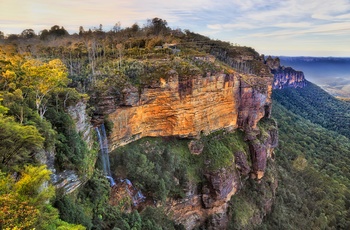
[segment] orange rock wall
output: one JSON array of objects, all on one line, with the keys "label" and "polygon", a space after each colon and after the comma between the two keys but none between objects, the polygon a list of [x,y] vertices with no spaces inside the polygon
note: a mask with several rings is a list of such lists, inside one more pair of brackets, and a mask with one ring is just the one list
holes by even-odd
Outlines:
[{"label": "orange rock wall", "polygon": [[127,97],[135,97],[134,93],[128,94],[124,101],[138,101],[130,105],[117,108],[109,117],[114,122],[114,127],[109,139],[113,149],[119,145],[122,145],[145,136],[169,136],[194,137],[198,135],[202,132],[207,133],[223,128],[231,128],[233,129],[237,127],[239,100],[239,91],[240,81],[238,75],[229,75],[221,74],[216,76],[204,77],[199,76],[188,79],[184,79],[179,81],[179,77],[173,77],[166,81],[162,79],[157,87],[145,88],[137,100]]},{"label": "orange rock wall", "polygon": [[[245,174],[255,175],[255,178],[261,179],[265,170],[268,153],[275,142],[273,137],[262,143],[256,141],[260,132],[257,125],[261,118],[270,116],[271,110],[271,95],[273,78],[245,75],[234,73],[229,75],[223,74],[204,77],[200,76],[186,77],[173,76],[166,80],[162,79],[139,92],[135,87],[129,86],[123,90],[120,102],[113,104],[113,100],[109,99],[101,102],[103,109],[109,113],[109,118],[114,124],[112,131],[109,136],[110,150],[146,136],[164,136],[197,137],[202,133],[206,134],[221,129],[241,129],[245,131],[247,141],[251,142],[249,151],[252,159],[252,167]],[[226,214],[229,201],[242,183],[234,161],[232,166],[210,173],[205,174],[208,183],[200,192],[194,184],[183,199],[171,199],[167,201],[167,212],[172,213],[173,219],[178,223],[182,223],[188,230],[200,225],[210,219],[212,224],[216,223],[212,229],[224,229],[228,222]],[[242,165],[247,164],[246,159]]]}]

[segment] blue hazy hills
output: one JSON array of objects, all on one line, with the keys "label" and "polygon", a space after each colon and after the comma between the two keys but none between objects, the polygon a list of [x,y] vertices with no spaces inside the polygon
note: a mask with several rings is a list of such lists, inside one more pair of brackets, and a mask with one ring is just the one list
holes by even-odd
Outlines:
[{"label": "blue hazy hills", "polygon": [[289,66],[296,70],[303,71],[305,76],[307,80],[312,82],[320,86],[332,95],[337,96],[350,98],[350,57],[296,57],[280,56],[281,66]]}]

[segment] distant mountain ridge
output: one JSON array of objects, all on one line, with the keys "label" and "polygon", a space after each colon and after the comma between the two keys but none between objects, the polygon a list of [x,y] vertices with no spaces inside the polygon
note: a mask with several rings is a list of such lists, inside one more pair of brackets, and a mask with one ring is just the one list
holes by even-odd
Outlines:
[{"label": "distant mountain ridge", "polygon": [[277,58],[272,58],[270,55],[266,60],[265,62],[270,69],[272,74],[274,75],[273,89],[295,88],[302,88],[306,86],[307,82],[305,78],[304,73],[301,71],[294,70],[293,68],[289,67],[281,66],[280,60],[277,56]]},{"label": "distant mountain ridge", "polygon": [[[350,104],[337,99],[320,87],[308,81],[305,77],[303,71],[297,71],[290,67],[281,66],[281,58],[273,58],[269,56],[266,60],[266,62],[274,76],[273,90],[274,88],[273,99],[277,101],[286,108],[292,112],[308,120],[325,128],[336,132],[350,138],[350,132],[348,128],[350,125]],[[316,60],[328,60],[333,58],[310,58]]]},{"label": "distant mountain ridge", "polygon": [[312,82],[323,88],[325,90],[332,95],[345,98],[350,98],[350,57],[292,57],[282,56],[278,57],[282,66],[289,66],[297,70],[302,70],[306,77],[308,81]]},{"label": "distant mountain ridge", "polygon": [[[279,58],[282,62],[285,61],[300,61],[313,62],[336,61],[342,61],[346,62],[350,61],[350,57],[321,57],[303,56],[279,56]],[[274,57],[273,55],[272,57]]]}]

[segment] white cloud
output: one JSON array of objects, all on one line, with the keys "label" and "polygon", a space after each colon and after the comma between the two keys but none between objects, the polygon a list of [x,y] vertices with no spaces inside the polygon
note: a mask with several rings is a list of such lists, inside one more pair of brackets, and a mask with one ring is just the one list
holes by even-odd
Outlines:
[{"label": "white cloud", "polygon": [[258,25],[254,25],[249,23],[244,23],[245,22],[241,23],[233,23],[215,24],[210,24],[206,26],[210,29],[217,30],[224,30],[241,29],[255,29],[259,27]]}]

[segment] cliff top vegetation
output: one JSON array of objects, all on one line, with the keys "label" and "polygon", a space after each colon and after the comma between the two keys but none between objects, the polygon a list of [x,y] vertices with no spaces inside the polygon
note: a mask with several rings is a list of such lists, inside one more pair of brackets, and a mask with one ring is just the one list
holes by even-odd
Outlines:
[{"label": "cliff top vegetation", "polygon": [[[263,59],[253,48],[230,44],[231,43],[211,39],[202,35],[194,33],[188,30],[172,29],[167,26],[167,21],[159,18],[148,19],[147,24],[142,27],[136,24],[122,29],[118,23],[111,31],[104,32],[102,26],[86,32],[83,27],[79,27],[79,33],[69,34],[64,28],[57,25],[53,26],[48,30],[41,31],[38,35],[31,29],[26,29],[19,35],[13,35],[0,39],[0,45],[10,47],[13,51],[23,54],[29,54],[36,59],[47,60],[58,58],[64,63],[68,70],[68,76],[72,81],[70,85],[74,87],[80,92],[84,93],[91,89],[105,91],[104,85],[120,86],[129,83],[138,85],[150,83],[150,81],[159,78],[159,74],[166,75],[174,72],[169,71],[173,69],[179,75],[189,75],[200,74],[205,75],[233,68],[240,72],[262,76],[270,76],[270,71],[263,63]],[[227,63],[226,69],[223,63]]]}]

